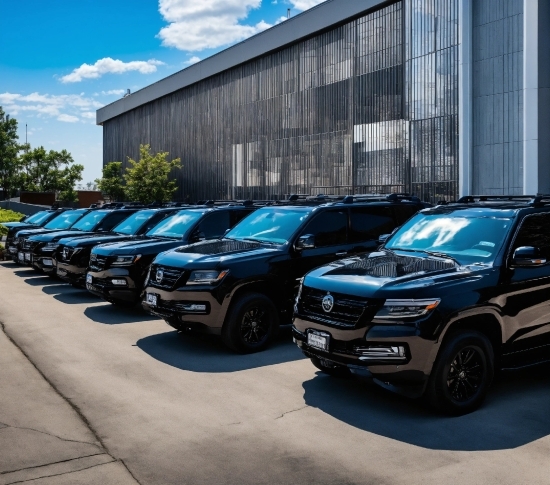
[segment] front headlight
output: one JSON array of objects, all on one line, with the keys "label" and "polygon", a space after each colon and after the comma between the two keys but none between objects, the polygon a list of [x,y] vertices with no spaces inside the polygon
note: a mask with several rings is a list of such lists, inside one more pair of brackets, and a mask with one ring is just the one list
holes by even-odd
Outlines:
[{"label": "front headlight", "polygon": [[188,285],[212,285],[217,283],[221,281],[229,272],[228,270],[219,271],[215,270],[201,270],[197,271],[193,271],[190,276],[187,282]]},{"label": "front headlight", "polygon": [[375,318],[388,319],[399,319],[423,316],[435,309],[440,304],[440,299],[405,299],[401,300],[393,299],[387,299],[383,307],[375,314]]},{"label": "front headlight", "polygon": [[115,261],[114,261],[110,264],[113,266],[129,266],[137,262],[141,257],[141,255],[130,255],[128,256],[118,256]]},{"label": "front headlight", "polygon": [[58,243],[52,242],[48,242],[44,247],[45,250],[56,250],[59,245]]}]

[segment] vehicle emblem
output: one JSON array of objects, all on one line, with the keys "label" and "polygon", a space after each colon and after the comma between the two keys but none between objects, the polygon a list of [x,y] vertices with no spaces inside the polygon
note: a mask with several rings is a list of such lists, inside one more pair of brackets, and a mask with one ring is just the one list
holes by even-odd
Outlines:
[{"label": "vehicle emblem", "polygon": [[164,273],[162,269],[158,269],[156,273],[156,281],[157,283],[161,283],[163,278]]},{"label": "vehicle emblem", "polygon": [[334,303],[334,299],[330,293],[326,293],[328,294],[323,298],[322,303],[322,307],[325,312],[329,313],[333,309]]}]

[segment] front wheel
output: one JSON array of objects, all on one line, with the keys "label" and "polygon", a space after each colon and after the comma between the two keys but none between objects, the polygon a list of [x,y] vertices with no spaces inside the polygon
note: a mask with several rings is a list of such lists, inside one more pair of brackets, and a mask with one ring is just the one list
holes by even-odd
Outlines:
[{"label": "front wheel", "polygon": [[261,351],[267,347],[277,332],[279,324],[278,312],[272,301],[264,295],[257,293],[250,293],[240,297],[231,310],[223,327],[222,334],[222,339],[227,346],[236,351],[242,353],[251,353]]},{"label": "front wheel", "polygon": [[462,415],[473,411],[479,407],[484,400],[493,378],[494,372],[494,355],[492,345],[486,336],[476,331],[462,331],[451,335],[444,345],[432,371],[427,391],[428,397],[432,406],[452,415]]}]

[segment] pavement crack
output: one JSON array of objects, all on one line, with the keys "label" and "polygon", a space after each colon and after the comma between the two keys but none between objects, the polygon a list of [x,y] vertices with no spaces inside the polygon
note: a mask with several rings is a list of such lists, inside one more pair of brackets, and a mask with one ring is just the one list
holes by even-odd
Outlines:
[{"label": "pavement crack", "polygon": [[20,480],[12,482],[7,482],[6,485],[11,485],[19,483],[26,483],[45,478],[49,478],[77,473],[82,471],[116,462],[117,460],[113,458],[113,460],[108,462],[92,465],[78,470],[74,470],[66,472],[50,475],[46,475],[26,480]]},{"label": "pavement crack", "polygon": [[304,409],[310,406],[308,405],[306,405],[299,408],[293,409],[289,411],[283,413],[279,416],[276,418],[275,418],[276,420],[279,419],[283,418],[286,414],[293,413]]},{"label": "pavement crack", "polygon": [[[62,441],[69,442],[92,445],[99,449],[103,448],[96,443],[84,441],[68,439],[45,431],[36,429],[34,428],[18,426],[2,423],[8,428],[27,430],[32,431],[43,434],[53,437]],[[88,456],[93,456],[92,454]]]},{"label": "pavement crack", "polygon": [[[57,461],[39,465],[31,466],[18,469],[4,471],[0,472],[0,475],[4,475],[19,472],[21,471],[34,469],[62,463],[65,463],[95,456],[105,455],[109,456],[114,459],[112,456],[105,453],[98,453],[94,454],[80,456],[64,460]],[[22,428],[25,429],[27,428]]]}]

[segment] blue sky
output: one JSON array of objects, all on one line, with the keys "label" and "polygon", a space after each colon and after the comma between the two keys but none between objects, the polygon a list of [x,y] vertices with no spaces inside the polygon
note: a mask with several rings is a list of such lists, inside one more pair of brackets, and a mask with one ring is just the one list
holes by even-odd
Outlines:
[{"label": "blue sky", "polygon": [[20,141],[25,141],[25,123],[28,130],[28,140],[32,147],[43,146],[47,149],[66,149],[71,152],[75,161],[85,166],[83,184],[101,176],[102,160],[102,128],[95,125],[95,110],[120,98],[126,89],[137,90],[184,68],[285,19],[289,7],[293,16],[317,4],[323,0],[28,0],[24,2],[13,0],[0,0],[0,104],[7,113],[18,120]]}]

